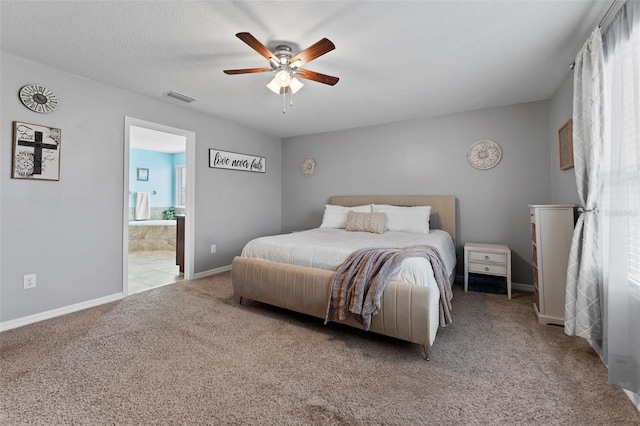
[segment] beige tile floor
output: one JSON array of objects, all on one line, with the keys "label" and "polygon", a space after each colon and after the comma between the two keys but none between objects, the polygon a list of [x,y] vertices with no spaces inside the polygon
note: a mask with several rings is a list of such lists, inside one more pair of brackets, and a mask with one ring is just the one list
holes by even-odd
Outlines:
[{"label": "beige tile floor", "polygon": [[175,251],[135,251],[129,252],[128,289],[129,294],[135,293],[174,283],[184,279],[183,273],[179,273],[179,268],[175,263],[176,256]]}]

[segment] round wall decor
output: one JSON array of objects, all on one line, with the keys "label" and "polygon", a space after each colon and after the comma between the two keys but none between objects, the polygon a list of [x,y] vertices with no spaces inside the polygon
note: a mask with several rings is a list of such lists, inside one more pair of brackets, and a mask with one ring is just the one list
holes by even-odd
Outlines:
[{"label": "round wall decor", "polygon": [[35,112],[42,113],[48,113],[54,111],[57,106],[58,102],[56,95],[50,90],[45,87],[34,84],[27,84],[20,89],[19,93],[19,97],[23,104],[29,109]]},{"label": "round wall decor", "polygon": [[497,165],[501,159],[502,153],[500,146],[495,142],[491,140],[480,140],[472,145],[467,154],[467,160],[472,167],[482,170],[490,169]]},{"label": "round wall decor", "polygon": [[314,158],[310,156],[305,156],[300,163],[300,173],[305,177],[310,177],[314,175],[316,171],[317,167],[316,162]]}]

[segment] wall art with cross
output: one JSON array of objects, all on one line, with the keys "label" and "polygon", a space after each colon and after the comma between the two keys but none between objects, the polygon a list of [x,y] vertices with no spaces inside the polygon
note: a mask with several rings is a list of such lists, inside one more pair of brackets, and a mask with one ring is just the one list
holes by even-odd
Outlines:
[{"label": "wall art with cross", "polygon": [[14,138],[12,164],[12,178],[21,179],[59,180],[60,174],[60,159],[61,129],[14,121]]}]

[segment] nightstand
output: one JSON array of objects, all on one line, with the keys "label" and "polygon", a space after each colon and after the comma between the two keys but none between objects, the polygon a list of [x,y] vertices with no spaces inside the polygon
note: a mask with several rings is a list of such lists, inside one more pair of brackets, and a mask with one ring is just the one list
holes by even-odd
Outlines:
[{"label": "nightstand", "polygon": [[464,250],[464,291],[468,292],[468,274],[473,273],[496,276],[506,277],[508,298],[511,299],[511,251],[507,245],[472,243],[465,243]]}]

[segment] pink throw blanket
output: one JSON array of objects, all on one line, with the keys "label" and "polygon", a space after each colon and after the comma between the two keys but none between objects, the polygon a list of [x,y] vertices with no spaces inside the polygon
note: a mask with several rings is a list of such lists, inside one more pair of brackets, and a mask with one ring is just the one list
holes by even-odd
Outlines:
[{"label": "pink throw blanket", "polygon": [[325,324],[332,320],[344,320],[350,312],[357,320],[361,322],[365,330],[370,329],[371,317],[379,311],[381,304],[381,296],[390,277],[397,269],[403,260],[410,257],[424,257],[430,261],[440,293],[439,310],[440,326],[446,326],[452,322],[450,313],[453,294],[449,282],[448,275],[441,257],[434,247],[424,245],[400,248],[367,248],[358,250],[351,254],[337,269],[331,283],[331,292],[325,319]]}]

